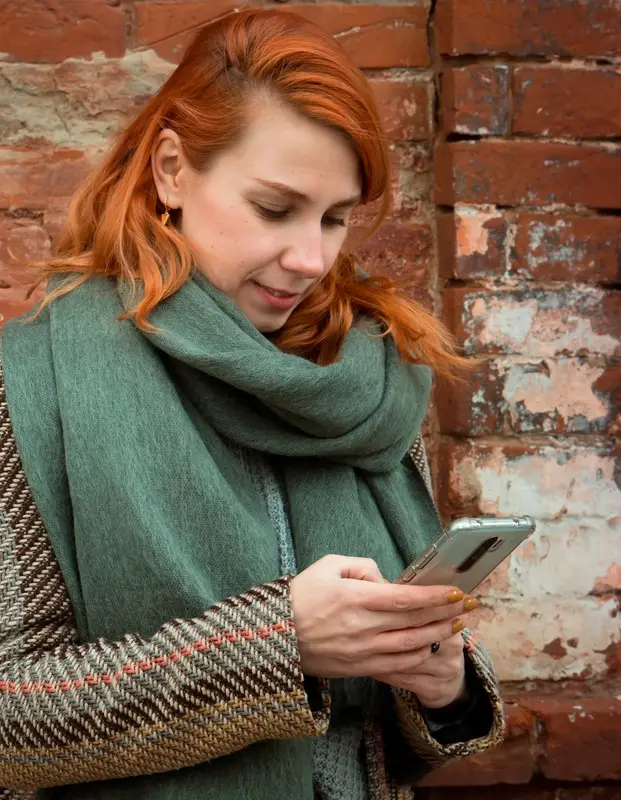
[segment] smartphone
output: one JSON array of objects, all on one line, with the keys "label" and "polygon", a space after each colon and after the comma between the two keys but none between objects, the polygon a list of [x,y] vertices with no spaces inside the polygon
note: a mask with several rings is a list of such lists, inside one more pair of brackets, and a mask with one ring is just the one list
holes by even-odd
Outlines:
[{"label": "smartphone", "polygon": [[477,586],[535,530],[535,522],[530,516],[505,518],[486,517],[478,518],[463,518],[455,521],[446,528],[442,535],[408,566],[396,582],[414,585],[447,585],[456,587],[468,594]]}]

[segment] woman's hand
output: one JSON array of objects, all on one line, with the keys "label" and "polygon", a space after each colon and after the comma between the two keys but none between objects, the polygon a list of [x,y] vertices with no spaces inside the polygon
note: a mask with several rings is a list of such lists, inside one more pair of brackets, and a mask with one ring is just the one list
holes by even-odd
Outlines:
[{"label": "woman's hand", "polygon": [[[431,659],[436,659],[446,644],[447,656],[440,659],[446,668],[449,661],[448,654],[455,650],[455,634],[465,626],[459,617],[468,612],[464,607],[464,594],[459,590],[444,586],[412,586],[386,583],[374,560],[330,555],[323,558],[296,576],[291,583],[291,596],[302,669],[305,674],[318,677],[375,676],[391,684],[394,676],[407,676],[408,686],[413,684],[414,672]],[[424,671],[415,673],[417,682],[426,698],[428,677],[448,683],[443,670],[440,676],[430,672],[427,664]],[[431,657],[430,647],[433,642],[441,642],[440,651]]]},{"label": "woman's hand", "polygon": [[409,672],[381,674],[373,674],[373,678],[391,685],[415,693],[422,704],[431,709],[438,709],[449,705],[464,696],[466,691],[464,649],[464,644],[461,634],[457,634],[441,643],[440,649],[434,654],[428,653],[426,659],[414,667]]}]

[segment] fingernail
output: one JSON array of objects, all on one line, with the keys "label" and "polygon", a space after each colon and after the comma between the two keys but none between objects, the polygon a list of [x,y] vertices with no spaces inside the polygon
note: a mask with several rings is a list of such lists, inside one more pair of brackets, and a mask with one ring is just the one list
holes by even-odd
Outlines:
[{"label": "fingernail", "polygon": [[457,619],[453,621],[452,625],[452,629],[453,633],[457,633],[461,631],[464,627],[464,623],[461,620]]},{"label": "fingernail", "polygon": [[448,603],[456,603],[464,598],[464,594],[461,590],[455,589],[448,593],[447,600]]},{"label": "fingernail", "polygon": [[463,606],[464,611],[471,611],[475,609],[478,605],[478,600],[473,597],[467,596],[464,601]]}]

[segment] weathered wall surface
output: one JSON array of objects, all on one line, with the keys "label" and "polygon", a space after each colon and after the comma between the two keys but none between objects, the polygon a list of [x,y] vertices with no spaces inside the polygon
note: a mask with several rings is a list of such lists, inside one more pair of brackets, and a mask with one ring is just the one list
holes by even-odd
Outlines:
[{"label": "weathered wall surface", "polygon": [[[332,32],[372,80],[392,143],[395,203],[385,227],[363,250],[370,268],[418,280],[420,297],[441,312],[470,355],[481,359],[469,383],[440,391],[428,427],[437,490],[445,515],[531,513],[538,521],[538,534],[488,581],[478,623],[505,681],[511,724],[508,744],[490,756],[437,773],[428,782],[436,787],[470,784],[529,784],[529,789],[460,789],[462,798],[621,798],[621,786],[596,782],[621,780],[621,474],[619,455],[621,363],[621,0],[482,0],[271,3],[304,14]],[[24,289],[30,278],[22,262],[46,254],[63,218],[69,197],[118,129],[163,82],[180,56],[190,27],[235,7],[233,0],[26,0],[0,6],[0,311],[3,319],[25,311]],[[454,788],[421,790],[428,800],[454,797]],[[536,788],[540,779],[571,782],[566,788]]]}]

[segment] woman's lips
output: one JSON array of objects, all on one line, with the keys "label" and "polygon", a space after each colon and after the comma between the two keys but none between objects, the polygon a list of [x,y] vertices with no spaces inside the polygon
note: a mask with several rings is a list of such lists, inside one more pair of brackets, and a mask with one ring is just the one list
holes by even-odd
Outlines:
[{"label": "woman's lips", "polygon": [[300,295],[296,293],[295,294],[267,287],[255,281],[253,281],[259,295],[264,302],[271,307],[280,310],[288,310],[294,307]]}]

